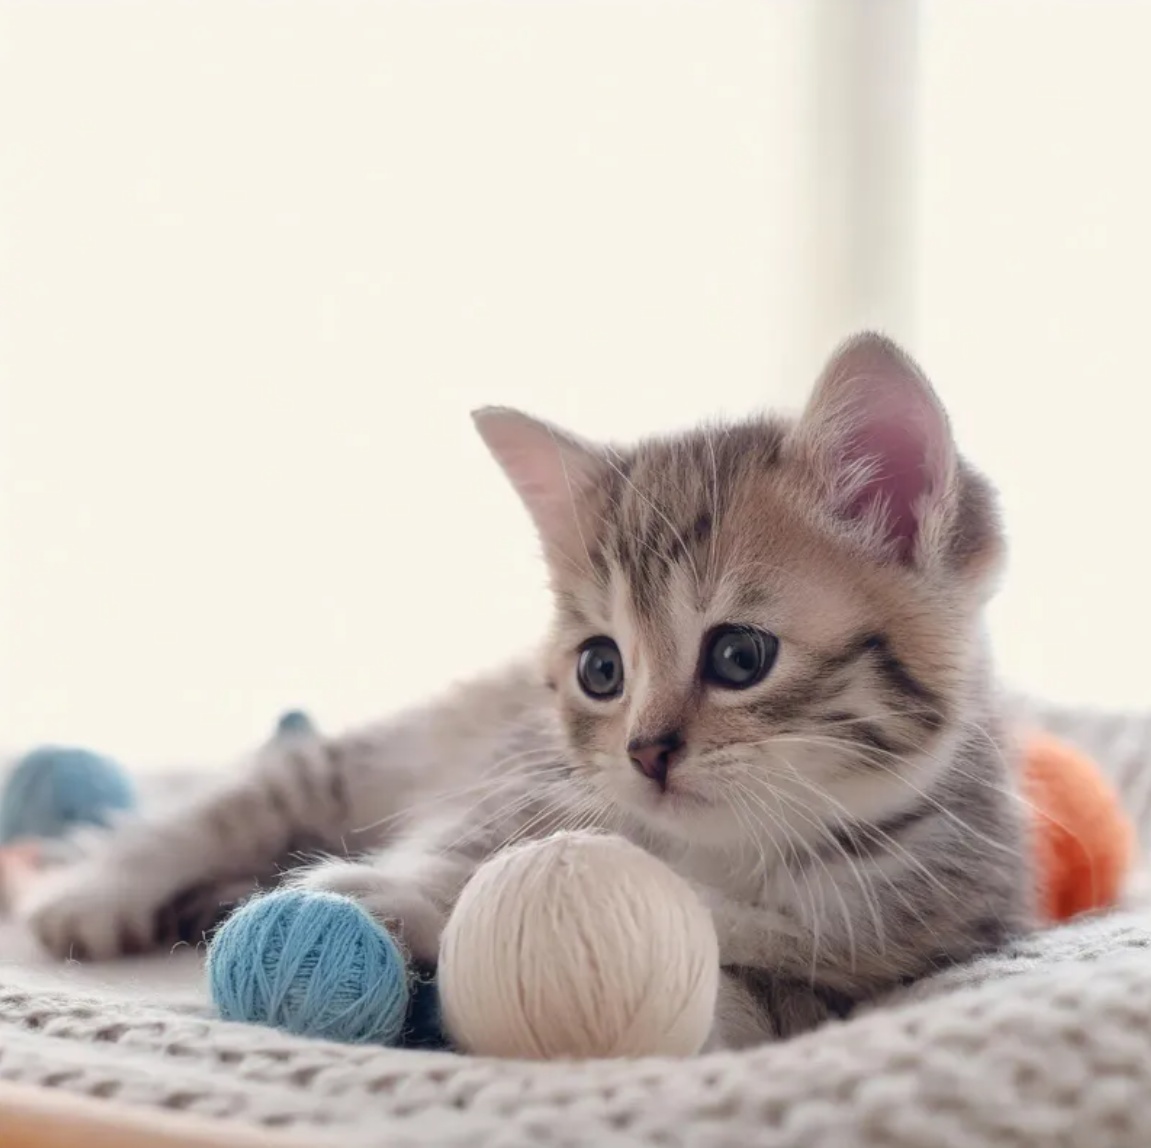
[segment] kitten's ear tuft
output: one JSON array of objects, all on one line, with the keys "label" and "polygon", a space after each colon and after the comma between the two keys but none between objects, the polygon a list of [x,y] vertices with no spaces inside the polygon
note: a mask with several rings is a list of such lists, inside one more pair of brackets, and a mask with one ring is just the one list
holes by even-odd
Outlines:
[{"label": "kitten's ear tuft", "polygon": [[947,415],[924,374],[913,360],[891,340],[870,332],[851,338],[836,350],[821,376],[798,426],[839,513],[867,526],[887,552],[904,562],[913,562],[933,541],[950,507],[958,461]]},{"label": "kitten's ear tuft", "polygon": [[510,408],[484,407],[471,413],[480,436],[515,488],[531,517],[547,555],[575,561],[586,552],[590,522],[588,496],[602,478],[606,466],[600,449],[546,422]]}]

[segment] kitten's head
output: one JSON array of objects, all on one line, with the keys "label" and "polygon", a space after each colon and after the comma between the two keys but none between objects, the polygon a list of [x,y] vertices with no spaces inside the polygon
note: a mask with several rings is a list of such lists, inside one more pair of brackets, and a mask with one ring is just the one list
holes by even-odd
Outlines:
[{"label": "kitten's head", "polygon": [[893,811],[927,783],[964,717],[972,690],[983,683],[978,626],[1003,547],[990,487],[957,456],[945,411],[919,368],[889,340],[864,334],[837,350],[798,420],[756,419],[617,448],[590,443],[515,411],[489,408],[475,415],[480,432],[530,511],[543,546],[557,605],[547,664],[570,742],[575,775],[615,806],[682,841],[715,844],[784,829],[799,836],[844,814],[872,819]]}]

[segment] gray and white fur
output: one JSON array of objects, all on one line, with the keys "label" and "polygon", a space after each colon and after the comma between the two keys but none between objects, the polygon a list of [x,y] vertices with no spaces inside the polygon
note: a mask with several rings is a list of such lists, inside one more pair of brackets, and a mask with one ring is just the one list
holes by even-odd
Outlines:
[{"label": "gray and white fur", "polygon": [[862,334],[836,351],[799,418],[760,417],[618,448],[591,444],[514,410],[477,412],[478,430],[520,495],[539,535],[554,594],[554,624],[538,655],[457,689],[427,707],[340,737],[299,736],[272,742],[218,791],[171,815],[120,829],[79,863],[51,877],[23,912],[42,944],[60,957],[105,958],[201,936],[227,905],[304,855],[288,881],[352,895],[399,934],[417,961],[433,963],[452,902],[477,865],[508,842],[566,827],[597,826],[629,835],[691,880],[714,912],[724,973],[712,1045],[739,1047],[807,1030],[888,988],[993,947],[1032,924],[1032,892],[1013,752],[997,702],[981,624],[1004,548],[992,489],[956,452],[945,411],[917,366],[885,338]]}]

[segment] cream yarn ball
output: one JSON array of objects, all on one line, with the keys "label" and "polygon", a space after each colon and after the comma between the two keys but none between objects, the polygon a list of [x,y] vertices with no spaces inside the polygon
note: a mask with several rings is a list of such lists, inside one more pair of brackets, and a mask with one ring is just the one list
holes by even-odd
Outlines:
[{"label": "cream yarn ball", "polygon": [[472,1054],[535,1059],[693,1055],[701,1049],[712,1026],[719,974],[718,942],[710,913],[692,888],[663,862],[621,837],[591,832],[566,832],[508,849],[485,862],[462,891],[442,938],[438,975],[443,1020],[457,1047]]}]

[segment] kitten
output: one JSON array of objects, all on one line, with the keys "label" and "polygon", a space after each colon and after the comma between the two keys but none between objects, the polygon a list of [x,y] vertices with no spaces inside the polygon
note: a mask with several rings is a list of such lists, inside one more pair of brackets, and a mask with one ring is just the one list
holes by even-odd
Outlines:
[{"label": "kitten", "polygon": [[44,945],[59,956],[102,958],[200,936],[227,901],[270,879],[299,850],[328,855],[288,876],[299,885],[350,894],[398,932],[416,960],[432,964],[452,902],[478,863],[509,841],[584,824],[628,834],[691,880],[714,912],[724,970],[712,1046],[738,1047],[803,1031],[888,988],[997,945],[1032,922],[1031,887],[1012,763],[989,669],[981,618],[1001,561],[1002,541],[992,488],[957,455],[946,415],[921,370],[885,338],[862,334],[837,350],[799,419],[753,419],[615,449],[585,442],[516,411],[488,408],[475,416],[479,432],[531,513],[551,576],[556,618],[541,656],[464,686],[429,707],[340,738],[302,736],[270,744],[224,789],[166,819],[122,830],[44,888],[25,916]]}]

